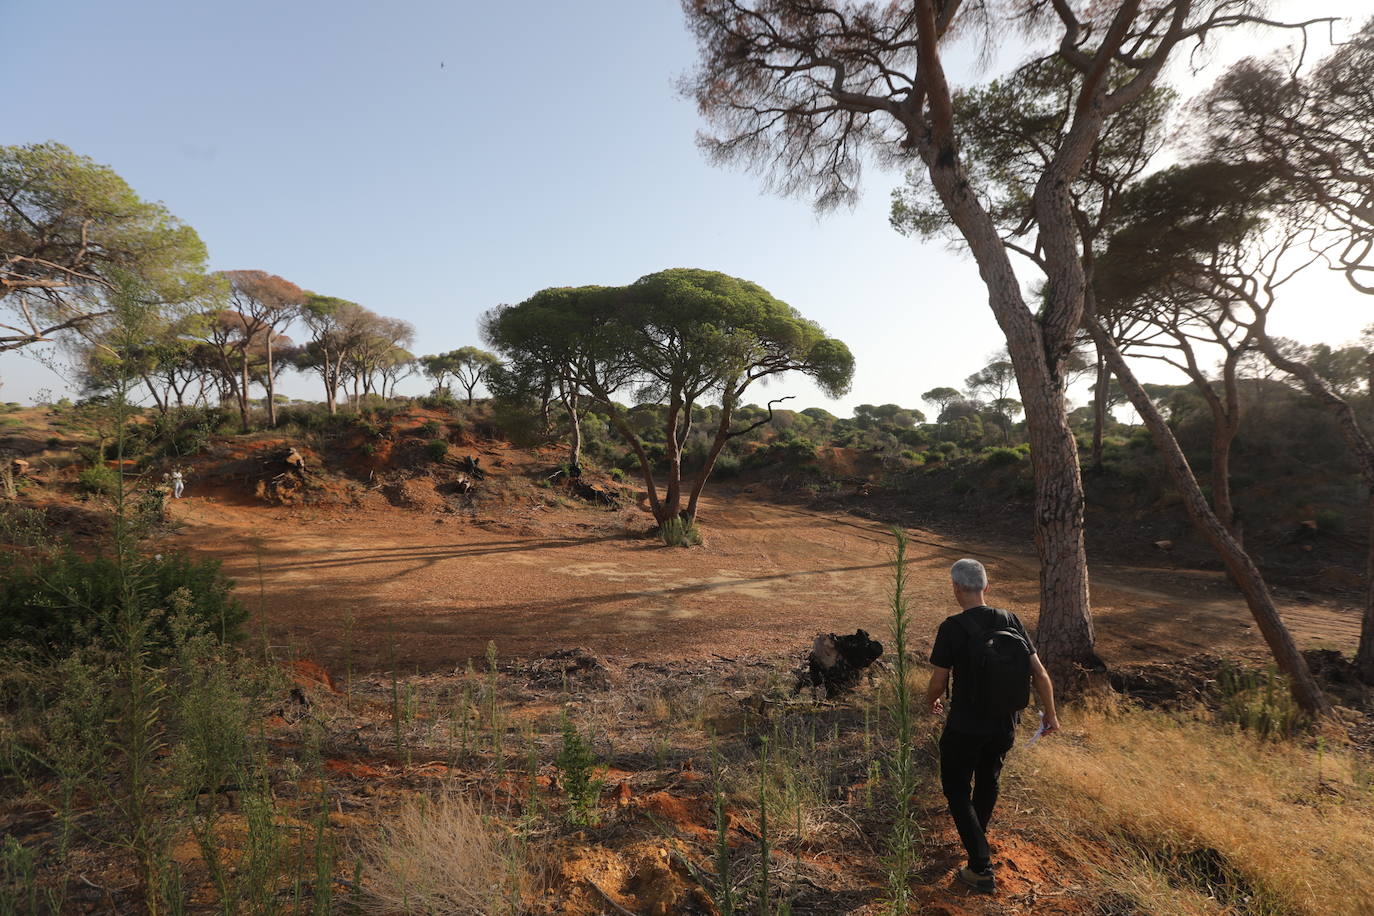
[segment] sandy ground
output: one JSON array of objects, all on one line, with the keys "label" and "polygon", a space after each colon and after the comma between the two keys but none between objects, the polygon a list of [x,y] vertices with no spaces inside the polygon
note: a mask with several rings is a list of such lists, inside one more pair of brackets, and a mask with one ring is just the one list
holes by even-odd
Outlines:
[{"label": "sandy ground", "polygon": [[[221,557],[255,618],[251,626],[282,651],[318,658],[325,665],[439,671],[483,655],[490,640],[502,656],[536,656],[561,647],[581,646],[625,660],[805,650],[815,632],[865,630],[886,640],[893,536],[879,523],[774,504],[744,493],[716,494],[700,514],[707,543],[692,549],[672,549],[631,533],[648,527],[645,514],[533,506],[511,508],[487,519],[389,509],[328,513],[232,503],[193,495],[172,505],[178,529],[168,540]],[[1112,664],[1203,652],[1261,653],[1264,648],[1242,600],[1216,573],[1102,567],[1093,571],[1093,600],[1099,651]],[[974,556],[987,564],[994,584],[988,598],[1033,624],[1038,616],[1036,565],[1031,551],[994,553],[912,529],[910,601],[915,641],[924,649],[942,618],[953,611],[945,570],[959,556]],[[1289,604],[1283,611],[1301,646],[1352,650],[1358,640],[1358,610],[1334,604]]]}]

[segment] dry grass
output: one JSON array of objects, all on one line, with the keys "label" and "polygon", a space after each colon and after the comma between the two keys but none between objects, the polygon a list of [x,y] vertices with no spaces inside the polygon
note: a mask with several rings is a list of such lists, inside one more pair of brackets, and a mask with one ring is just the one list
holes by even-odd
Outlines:
[{"label": "dry grass", "polygon": [[1146,912],[1162,914],[1311,914],[1317,916],[1369,913],[1374,894],[1374,800],[1360,760],[1350,751],[1313,742],[1263,742],[1232,728],[1135,709],[1069,710],[1068,731],[1033,750],[1012,755],[1008,770],[1021,801],[1029,801],[1067,853],[1095,865],[1111,889]]},{"label": "dry grass", "polygon": [[533,889],[537,876],[530,848],[493,818],[488,817],[458,792],[449,790],[434,798],[416,798],[405,803],[381,833],[364,842],[360,851],[363,864],[362,877],[369,911],[381,913],[448,914],[455,916],[487,916],[521,912],[521,900]]}]

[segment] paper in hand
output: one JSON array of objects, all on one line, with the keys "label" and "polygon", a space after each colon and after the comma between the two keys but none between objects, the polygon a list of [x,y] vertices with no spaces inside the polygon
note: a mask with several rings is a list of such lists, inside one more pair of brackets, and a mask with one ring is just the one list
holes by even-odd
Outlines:
[{"label": "paper in hand", "polygon": [[1040,721],[1037,729],[1028,741],[1026,745],[1027,748],[1034,746],[1045,732],[1045,719],[1043,711],[1040,714]]}]

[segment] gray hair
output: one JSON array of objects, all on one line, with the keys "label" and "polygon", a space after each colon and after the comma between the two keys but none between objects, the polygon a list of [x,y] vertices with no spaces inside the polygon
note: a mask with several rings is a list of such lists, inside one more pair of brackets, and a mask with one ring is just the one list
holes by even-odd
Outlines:
[{"label": "gray hair", "polygon": [[959,560],[952,565],[950,572],[953,583],[962,590],[970,592],[986,590],[988,583],[987,573],[982,563],[973,559],[966,558]]}]

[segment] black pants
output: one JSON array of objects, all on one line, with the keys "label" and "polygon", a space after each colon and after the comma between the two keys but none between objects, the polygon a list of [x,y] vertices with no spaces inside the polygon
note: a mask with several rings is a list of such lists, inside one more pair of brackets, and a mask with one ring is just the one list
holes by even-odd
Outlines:
[{"label": "black pants", "polygon": [[946,729],[940,739],[942,787],[961,840],[967,852],[969,868],[982,872],[990,867],[990,853],[985,834],[998,796],[1000,774],[1004,760],[1014,741],[1014,732],[990,735],[969,734]]}]

